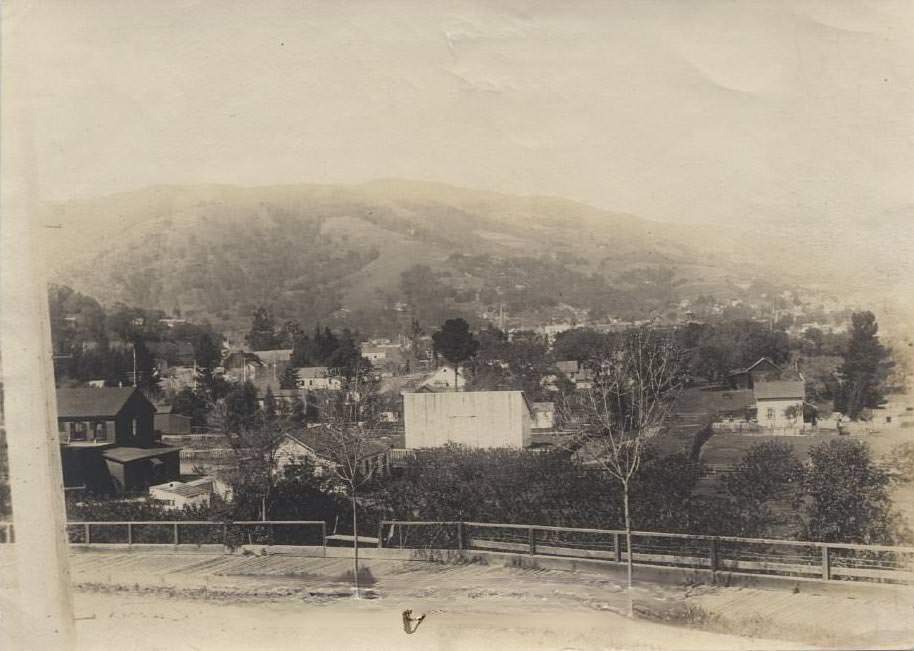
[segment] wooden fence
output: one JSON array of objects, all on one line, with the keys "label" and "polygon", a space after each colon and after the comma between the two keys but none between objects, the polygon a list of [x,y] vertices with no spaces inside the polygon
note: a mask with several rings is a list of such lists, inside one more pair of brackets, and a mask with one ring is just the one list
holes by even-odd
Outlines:
[{"label": "wooden fence", "polygon": [[[837,580],[914,584],[914,547],[868,545],[746,538],[638,531],[632,533],[632,560],[633,564],[747,574]],[[625,531],[531,525],[457,522],[382,521],[379,527],[378,547],[472,551],[499,551],[530,555],[582,559],[592,559],[623,563],[628,559]]]},{"label": "wooden fence", "polygon": [[[632,549],[627,548],[625,531],[518,524],[506,524],[454,521],[404,521],[383,520],[378,527],[377,548],[452,551],[493,551],[536,556],[599,560],[620,563],[626,563],[630,552],[635,565],[838,581],[914,584],[914,547],[745,538],[641,531],[632,532]],[[96,522],[69,522],[67,526],[69,543],[83,545],[101,544],[150,545],[214,544],[232,548],[247,544],[327,547],[328,537],[326,523],[322,521],[254,521],[232,522],[193,521],[100,521]],[[15,543],[15,531],[12,523],[0,522],[0,543]]]}]

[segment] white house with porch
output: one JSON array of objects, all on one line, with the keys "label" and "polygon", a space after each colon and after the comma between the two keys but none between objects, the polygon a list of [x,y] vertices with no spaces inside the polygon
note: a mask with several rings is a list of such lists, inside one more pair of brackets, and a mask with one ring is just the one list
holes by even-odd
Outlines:
[{"label": "white house with porch", "polygon": [[790,431],[803,429],[804,422],[805,386],[804,381],[788,380],[786,381],[771,381],[755,382],[753,389],[757,412],[757,421],[759,426],[765,429]]}]

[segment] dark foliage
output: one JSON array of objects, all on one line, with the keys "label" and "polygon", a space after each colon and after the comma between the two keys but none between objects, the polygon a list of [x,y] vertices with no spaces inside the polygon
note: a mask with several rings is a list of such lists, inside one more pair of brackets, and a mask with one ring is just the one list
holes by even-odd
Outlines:
[{"label": "dark foliage", "polygon": [[844,355],[844,361],[839,370],[841,385],[837,392],[835,403],[835,408],[855,420],[865,408],[877,408],[885,402],[885,382],[892,364],[889,358],[889,351],[880,343],[878,335],[878,325],[872,312],[853,313],[851,337]]}]

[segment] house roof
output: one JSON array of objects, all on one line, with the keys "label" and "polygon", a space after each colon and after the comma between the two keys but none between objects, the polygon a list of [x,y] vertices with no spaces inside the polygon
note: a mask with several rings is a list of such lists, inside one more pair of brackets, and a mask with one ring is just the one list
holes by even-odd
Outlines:
[{"label": "house roof", "polygon": [[316,367],[299,367],[295,369],[299,378],[301,379],[318,378],[324,378],[329,377],[329,369],[325,366],[320,366]]},{"label": "house roof", "polygon": [[56,389],[58,418],[107,417],[113,417],[117,415],[134,393],[138,393],[144,401],[149,402],[136,387],[80,387]]},{"label": "house roof", "polygon": [[149,449],[130,447],[116,447],[105,450],[103,453],[104,458],[120,463],[128,463],[140,460],[154,458],[172,453],[178,453],[180,448],[168,447],[149,448]]},{"label": "house roof", "polygon": [[263,362],[256,354],[242,351],[234,351],[225,356],[223,363],[224,366],[228,367],[244,363],[251,363],[263,366]]},{"label": "house roof", "polygon": [[[295,444],[306,448],[317,456],[331,462],[336,454],[337,447],[333,440],[318,427],[291,433],[286,433],[286,437]],[[389,447],[371,440],[364,440],[361,457],[363,459],[387,452]]]},{"label": "house roof", "polygon": [[270,350],[254,351],[253,354],[257,356],[263,363],[268,364],[286,363],[290,361],[293,350],[291,349],[277,349],[275,350]]},{"label": "house roof", "polygon": [[761,357],[761,358],[749,366],[744,369],[735,369],[729,372],[730,375],[738,375],[751,372],[753,370],[758,366],[764,363],[766,363],[772,367],[776,370],[781,371],[780,367],[776,364],[768,357]]},{"label": "house roof", "polygon": [[150,489],[157,489],[161,491],[175,494],[182,497],[193,497],[211,493],[213,488],[212,480],[199,483],[192,483],[170,482],[173,485],[166,484],[162,484],[150,487]]},{"label": "house roof", "polygon": [[156,356],[173,355],[177,357],[187,357],[191,358],[195,355],[195,351],[191,342],[185,341],[169,342],[171,341],[164,341],[162,342],[146,342],[145,346],[149,352]]},{"label": "house roof", "polygon": [[756,400],[771,399],[790,399],[795,398],[801,400],[805,398],[805,383],[801,381],[769,381],[767,382],[756,382],[753,390]]},{"label": "house roof", "polygon": [[564,361],[557,361],[554,366],[560,371],[566,374],[569,373],[576,373],[579,369],[579,363],[575,360],[568,360]]}]

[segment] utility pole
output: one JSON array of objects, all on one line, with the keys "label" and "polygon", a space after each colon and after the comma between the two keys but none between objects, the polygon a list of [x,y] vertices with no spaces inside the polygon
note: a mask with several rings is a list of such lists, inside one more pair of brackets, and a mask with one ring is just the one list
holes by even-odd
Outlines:
[{"label": "utility pole", "polygon": [[[4,387],[4,425],[6,434],[15,544],[11,546],[16,570],[17,610],[3,611],[3,627],[13,631],[14,648],[70,649],[76,644],[69,567],[69,554],[59,440],[46,277],[39,233],[31,225],[32,216],[36,214],[34,145],[30,140],[34,132],[26,85],[26,57],[21,57],[13,68],[10,54],[22,55],[26,42],[7,25],[3,28],[4,92],[2,101],[3,173],[0,183],[0,346]],[[14,34],[18,47],[10,47],[9,37]],[[12,68],[20,74],[8,74]]]}]

